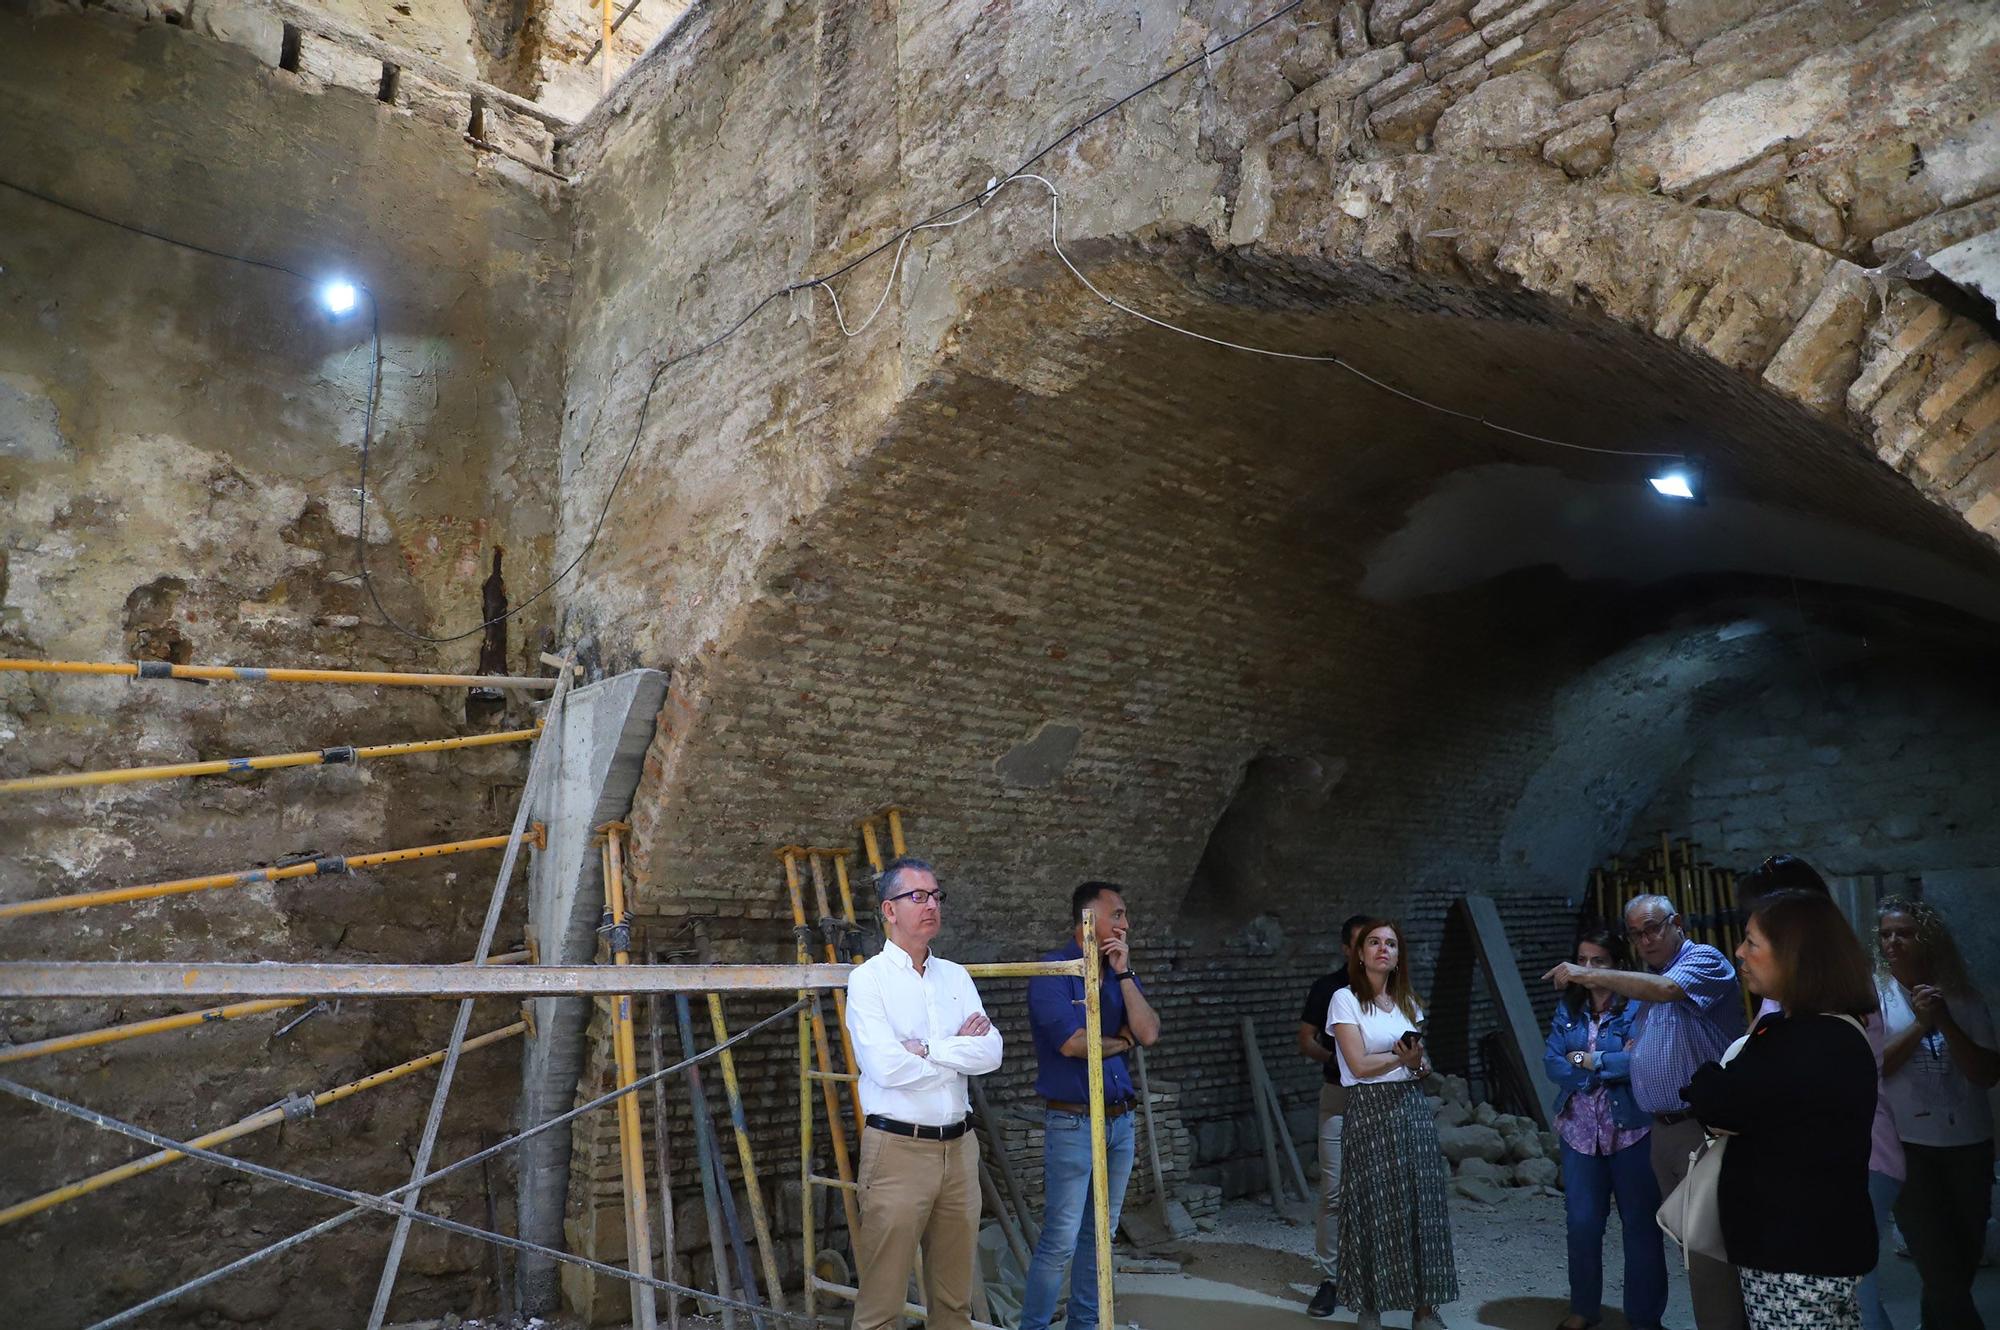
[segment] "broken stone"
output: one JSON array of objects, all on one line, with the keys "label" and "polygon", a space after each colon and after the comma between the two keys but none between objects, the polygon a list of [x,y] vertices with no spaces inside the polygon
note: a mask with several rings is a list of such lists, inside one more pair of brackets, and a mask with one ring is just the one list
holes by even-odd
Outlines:
[{"label": "broken stone", "polygon": [[1560,1175],[1560,1168],[1554,1160],[1543,1158],[1536,1158],[1521,1161],[1511,1168],[1516,1186],[1554,1186]]},{"label": "broken stone", "polygon": [[[1403,46],[1399,44],[1374,50],[1340,63],[1322,78],[1300,93],[1286,109],[1286,114],[1313,109],[1322,110],[1352,99],[1391,76],[1404,64]],[[1415,78],[1422,79],[1421,67],[1410,66]]]},{"label": "broken stone", "polygon": [[1369,45],[1366,18],[1359,0],[1345,0],[1338,13],[1338,45],[1341,56],[1350,58],[1366,51]]},{"label": "broken stone", "polygon": [[1425,0],[1374,0],[1369,10],[1368,27],[1370,35],[1376,42],[1390,42],[1395,40],[1401,24],[1424,7]]},{"label": "broken stone", "polygon": [[1474,1178],[1455,1178],[1452,1184],[1453,1190],[1459,1195],[1469,1200],[1493,1206],[1497,1206],[1505,1200],[1505,1194],[1501,1187],[1490,1181]]},{"label": "broken stone", "polygon": [[1495,1163],[1474,1155],[1463,1160],[1456,1165],[1456,1176],[1462,1178],[1480,1179],[1499,1185],[1512,1185],[1513,1169],[1505,1164]]},{"label": "broken stone", "polygon": [[1460,1102],[1445,1100],[1438,1113],[1437,1120],[1440,1128],[1464,1126],[1472,1121],[1472,1111],[1468,1106]]},{"label": "broken stone", "polygon": [[1481,1125],[1489,1126],[1495,1122],[1499,1115],[1490,1103],[1482,1102],[1475,1106],[1474,1113],[1474,1120]]},{"label": "broken stone", "polygon": [[1625,85],[1636,73],[1654,63],[1664,51],[1664,42],[1658,27],[1648,18],[1629,18],[1613,24],[1596,33],[1576,39],[1565,49],[1559,69],[1560,81],[1571,94],[1579,96]]},{"label": "broken stone", "polygon": [[1334,36],[1328,28],[1321,26],[1302,30],[1293,44],[1280,59],[1280,70],[1294,88],[1303,90],[1309,87],[1322,76],[1335,59]]},{"label": "broken stone", "polygon": [[1497,1163],[1506,1157],[1506,1145],[1500,1133],[1487,1126],[1475,1123],[1457,1127],[1440,1127],[1438,1135],[1441,1151],[1455,1165],[1474,1157]]},{"label": "broken stone", "polygon": [[1463,155],[1480,152],[1508,153],[1537,145],[1562,97],[1540,73],[1525,70],[1489,79],[1459,102],[1446,109],[1437,120],[1434,140],[1439,151]]},{"label": "broken stone", "polygon": [[1544,144],[1543,154],[1546,160],[1560,167],[1571,178],[1580,178],[1595,174],[1610,163],[1615,137],[1613,121],[1606,115],[1575,126],[1552,137]]},{"label": "broken stone", "polygon": [[1442,86],[1430,85],[1381,108],[1369,117],[1368,124],[1371,134],[1380,141],[1391,143],[1412,143],[1429,133],[1450,100],[1450,94]]},{"label": "broken stone", "polygon": [[1847,388],[1859,371],[1861,336],[1875,303],[1875,291],[1866,276],[1854,264],[1839,262],[1830,270],[1817,296],[1764,370],[1764,380],[1783,393],[1823,413],[1836,413],[1844,404]]}]

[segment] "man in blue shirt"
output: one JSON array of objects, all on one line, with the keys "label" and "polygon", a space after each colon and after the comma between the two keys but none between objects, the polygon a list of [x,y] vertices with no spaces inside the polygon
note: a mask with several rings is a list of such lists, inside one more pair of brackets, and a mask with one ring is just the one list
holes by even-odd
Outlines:
[{"label": "man in blue shirt", "polygon": [[[1587,988],[1605,988],[1642,1004],[1630,1046],[1630,1085],[1638,1106],[1652,1115],[1650,1160],[1663,1196],[1671,1193],[1688,1172],[1690,1155],[1703,1141],[1703,1129],[1687,1110],[1681,1092],[1701,1064],[1717,1060],[1746,1027],[1743,995],[1734,968],[1717,948],[1687,939],[1681,916],[1667,896],[1647,894],[1635,897],[1626,907],[1625,926],[1635,952],[1652,973],[1560,964],[1546,975],[1559,988],[1575,982]],[[1730,1265],[1696,1253],[1689,1259],[1689,1279],[1697,1330],[1743,1330],[1747,1323],[1737,1274]]]},{"label": "man in blue shirt", "polygon": [[[1037,1068],[1036,1090],[1046,1103],[1044,1153],[1044,1210],[1041,1231],[1026,1280],[1019,1330],[1047,1330],[1054,1315],[1066,1262],[1071,1270],[1066,1330],[1095,1330],[1098,1322],[1097,1255],[1091,1176],[1084,979],[1066,976],[1036,977],[1029,984],[1029,1008]],[[1072,940],[1065,946],[1040,958],[1047,962],[1082,958],[1084,945],[1097,946],[1102,957],[1101,1021],[1111,1227],[1115,1232],[1134,1156],[1133,1111],[1138,1101],[1125,1056],[1134,1046],[1152,1046],[1158,1039],[1160,1022],[1129,965],[1129,916],[1119,885],[1094,881],[1081,884],[1071,896]],[[1086,933],[1082,912],[1093,912],[1093,932]]]}]

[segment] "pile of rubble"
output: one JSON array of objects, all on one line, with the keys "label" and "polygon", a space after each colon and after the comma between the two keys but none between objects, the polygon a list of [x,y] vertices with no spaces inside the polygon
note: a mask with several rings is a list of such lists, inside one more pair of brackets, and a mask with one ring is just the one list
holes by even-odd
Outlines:
[{"label": "pile of rubble", "polygon": [[1531,1118],[1496,1111],[1490,1103],[1473,1101],[1464,1077],[1432,1075],[1424,1085],[1436,1110],[1440,1148],[1454,1169],[1453,1190],[1466,1198],[1489,1203],[1499,1202],[1509,1187],[1557,1188],[1560,1184],[1559,1145],[1554,1132],[1540,1130]]}]

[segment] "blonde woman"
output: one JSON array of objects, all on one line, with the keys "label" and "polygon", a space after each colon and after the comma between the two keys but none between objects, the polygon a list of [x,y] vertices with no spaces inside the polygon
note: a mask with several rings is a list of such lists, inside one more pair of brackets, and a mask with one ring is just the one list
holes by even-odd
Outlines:
[{"label": "blonde woman", "polygon": [[1972,1283],[1982,1256],[1995,1153],[1994,1126],[1987,1091],[2000,1080],[2000,1059],[1990,1012],[1971,981],[1946,924],[1935,908],[1920,900],[1891,896],[1879,905],[1877,987],[1887,1034],[1883,1052],[1884,1089],[1904,1148],[1906,1177],[1894,1211],[1922,1280],[1922,1321],[1927,1330],[1979,1330],[1984,1324],[1973,1300]]},{"label": "blonde woman", "polygon": [[1348,1099],[1342,1143],[1342,1183],[1339,1234],[1339,1302],[1357,1311],[1359,1330],[1381,1330],[1381,1311],[1412,1309],[1412,1330],[1444,1330],[1436,1307],[1459,1296],[1445,1192],[1447,1173],[1432,1114],[1419,1082],[1429,1070],[1421,1029],[1425,1011],[1411,990],[1400,928],[1389,920],[1371,919],[1358,931],[1349,986],[1334,994],[1326,1029],[1333,1038]]}]

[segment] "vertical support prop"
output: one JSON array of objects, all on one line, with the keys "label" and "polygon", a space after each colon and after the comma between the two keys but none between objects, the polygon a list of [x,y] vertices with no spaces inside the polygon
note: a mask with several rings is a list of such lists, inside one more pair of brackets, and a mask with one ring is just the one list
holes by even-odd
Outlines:
[{"label": "vertical support prop", "polygon": [[[625,1095],[616,1104],[620,1145],[621,1177],[624,1187],[629,1270],[648,1278],[652,1278],[651,1233],[639,1105],[637,1095]],[[598,828],[604,835],[603,849],[606,901],[611,922],[614,966],[630,966],[629,928],[624,895],[622,833],[627,829],[624,823],[610,822]],[[638,1080],[631,994],[611,995],[614,1058],[619,1087],[623,1088]],[[635,1330],[653,1330],[657,1323],[653,1290],[644,1284],[629,1284]]]},{"label": "vertical support prop", "polygon": [[[1084,945],[1086,1057],[1090,1119],[1093,1213],[1091,1221],[1095,1224],[1100,1326],[1117,1325],[1113,1303],[1113,1260],[1108,1189],[1108,1164],[1104,1090],[1101,974],[1101,951],[1096,945]],[[1086,910],[1082,921],[1085,938],[1095,938],[1093,911]]]},{"label": "vertical support prop", "polygon": [[[654,1143],[655,1163],[659,1184],[664,1276],[668,1283],[681,1283],[678,1267],[676,1217],[671,1185],[670,1132],[665,1080],[654,1080],[651,1089],[655,1134]],[[663,1038],[663,1021],[660,1009],[662,995],[656,993],[648,996],[649,1048],[653,1071],[666,1066]],[[668,1330],[680,1330],[681,1295],[678,1290],[669,1290],[667,1296]]]},{"label": "vertical support prop", "polygon": [[[815,1283],[817,1259],[815,1225],[815,1194],[812,1181],[814,1149],[812,1083],[812,1037],[813,1007],[803,1005],[798,1015],[797,1040],[798,1103],[800,1126],[800,1165],[799,1192],[801,1209],[803,1278],[801,1295],[808,1324],[817,1325],[817,1301]],[[805,1004],[809,995],[807,990],[799,989],[799,1001]]]},{"label": "vertical support prop", "polygon": [[[735,1298],[730,1272],[730,1248],[724,1230],[724,1206],[728,1201],[728,1179],[717,1168],[719,1152],[712,1139],[713,1128],[700,1078],[699,1067],[691,1062],[696,1053],[690,998],[684,993],[674,994],[678,1030],[684,1058],[691,1061],[682,1073],[689,1090],[699,1177],[703,1191],[712,1264],[717,1292],[724,1298]],[[719,1306],[724,1330],[736,1330],[736,1307],[726,1302]],[[743,1300],[754,1301],[754,1291]]]},{"label": "vertical support prop", "polygon": [[[733,1054],[725,1047],[718,1055],[721,1066],[732,1125],[736,1138],[747,1198],[766,1284],[766,1302],[775,1311],[783,1311],[782,1286],[764,1198],[757,1170]],[[729,1037],[720,994],[711,992],[707,995],[713,1035],[718,1044],[726,1043]]]},{"label": "vertical support prop", "polygon": [[600,0],[601,90],[608,95],[614,83],[612,63],[612,44],[614,25],[612,0]]}]

